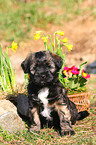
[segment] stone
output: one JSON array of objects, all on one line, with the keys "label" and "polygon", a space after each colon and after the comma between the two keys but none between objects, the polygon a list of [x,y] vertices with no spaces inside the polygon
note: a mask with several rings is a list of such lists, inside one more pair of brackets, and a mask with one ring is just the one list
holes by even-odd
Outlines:
[{"label": "stone", "polygon": [[96,74],[96,61],[93,62],[87,65],[85,70],[87,71],[85,72],[92,74],[90,73],[95,74]]},{"label": "stone", "polygon": [[3,99],[5,100],[0,100],[0,126],[5,130],[6,130],[11,133],[16,132],[21,130],[25,130],[25,125],[21,118],[19,116],[17,112],[17,108],[15,107],[13,103],[12,103],[8,100]]}]

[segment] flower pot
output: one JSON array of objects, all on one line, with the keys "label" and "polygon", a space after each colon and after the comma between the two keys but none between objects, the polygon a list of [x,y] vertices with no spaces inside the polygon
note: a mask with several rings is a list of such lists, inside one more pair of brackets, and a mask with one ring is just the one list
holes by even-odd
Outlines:
[{"label": "flower pot", "polygon": [[89,106],[90,104],[89,99],[90,93],[84,92],[85,93],[80,93],[76,94],[68,95],[69,99],[73,102],[75,103],[73,104],[75,104],[78,111],[78,112],[86,110],[88,111],[89,110]]}]

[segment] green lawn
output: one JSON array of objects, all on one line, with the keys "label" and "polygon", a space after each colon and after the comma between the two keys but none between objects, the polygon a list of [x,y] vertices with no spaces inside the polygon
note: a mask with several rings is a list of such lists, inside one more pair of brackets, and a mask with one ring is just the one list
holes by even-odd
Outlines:
[{"label": "green lawn", "polygon": [[[68,21],[75,19],[76,19],[77,16],[82,16],[87,14],[87,12],[90,12],[90,15],[96,16],[96,8],[94,5],[90,5],[90,7],[82,7],[84,0],[63,0],[65,1],[59,0],[55,0],[39,1],[41,0],[30,2],[32,3],[25,3],[21,1],[17,0],[0,0],[0,38],[1,40],[12,41],[14,40],[20,42],[20,40],[29,39],[30,37],[29,33],[34,27],[38,27],[44,29],[48,26],[48,24],[58,25],[59,24],[63,25],[63,22]],[[94,3],[95,0],[93,0]]]}]

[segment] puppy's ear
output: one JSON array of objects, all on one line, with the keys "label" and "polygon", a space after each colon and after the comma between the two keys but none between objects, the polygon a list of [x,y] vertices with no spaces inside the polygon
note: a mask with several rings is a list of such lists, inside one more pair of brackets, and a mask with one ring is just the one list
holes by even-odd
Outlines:
[{"label": "puppy's ear", "polygon": [[23,68],[24,73],[28,73],[29,67],[29,57],[27,57],[21,64],[22,70]]},{"label": "puppy's ear", "polygon": [[60,69],[62,67],[63,63],[63,61],[61,57],[56,54],[52,53],[50,53],[56,66]]}]

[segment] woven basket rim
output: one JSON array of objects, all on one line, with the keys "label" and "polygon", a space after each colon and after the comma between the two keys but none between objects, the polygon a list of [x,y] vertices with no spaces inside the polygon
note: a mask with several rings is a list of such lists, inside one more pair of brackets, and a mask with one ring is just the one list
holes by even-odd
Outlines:
[{"label": "woven basket rim", "polygon": [[68,95],[69,99],[71,97],[77,97],[86,95],[89,96],[91,94],[89,92],[86,92],[82,93],[72,94]]},{"label": "woven basket rim", "polygon": [[90,104],[88,103],[89,104],[81,103],[75,103],[75,105],[81,106],[85,106],[86,104],[86,106]]}]

